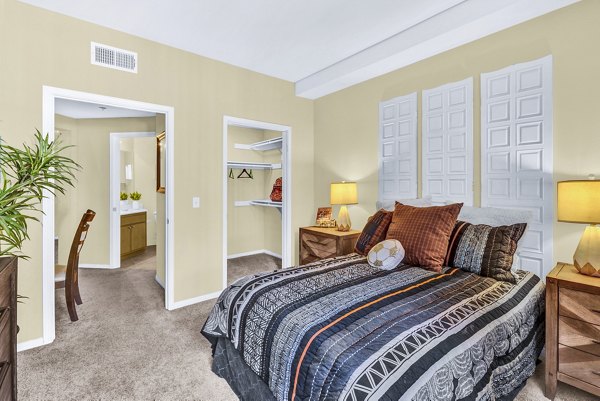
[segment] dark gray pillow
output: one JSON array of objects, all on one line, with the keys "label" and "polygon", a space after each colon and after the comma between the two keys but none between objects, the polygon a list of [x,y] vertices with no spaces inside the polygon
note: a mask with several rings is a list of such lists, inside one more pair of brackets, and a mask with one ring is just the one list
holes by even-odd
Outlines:
[{"label": "dark gray pillow", "polygon": [[505,226],[494,227],[482,224],[476,225],[461,221],[457,221],[450,237],[448,250],[445,261],[445,265],[458,268],[484,276],[513,283],[517,282],[511,271],[514,255],[516,251],[518,242],[526,230],[527,224],[523,223]]}]

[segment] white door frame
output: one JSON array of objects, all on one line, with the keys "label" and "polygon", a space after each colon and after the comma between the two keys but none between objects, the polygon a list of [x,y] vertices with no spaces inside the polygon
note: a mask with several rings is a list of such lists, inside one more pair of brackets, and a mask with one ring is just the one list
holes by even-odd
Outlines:
[{"label": "white door frame", "polygon": [[[47,86],[43,86],[42,110],[43,124],[42,131],[48,136],[49,140],[54,140],[55,132],[55,102],[58,98],[106,105],[110,106],[165,114],[166,142],[167,149],[166,178],[165,190],[166,194],[166,217],[165,260],[166,275],[165,296],[165,305],[168,310],[174,309],[174,222],[174,107],[160,105],[72,90]],[[54,256],[55,216],[54,195],[47,190],[42,201],[42,261],[43,275],[42,279],[43,327],[43,345],[53,342],[55,338],[55,299],[54,276]]]},{"label": "white door frame", "polygon": [[109,194],[110,198],[109,209],[110,222],[109,223],[109,230],[110,238],[109,247],[110,263],[109,268],[120,268],[121,263],[120,252],[120,237],[121,233],[120,226],[120,200],[119,196],[120,192],[120,140],[127,138],[147,138],[149,137],[156,138],[156,132],[111,132],[109,136],[110,148],[110,187]]},{"label": "white door frame", "polygon": [[228,221],[227,210],[228,200],[227,196],[228,170],[227,164],[228,158],[228,127],[232,126],[281,132],[282,136],[282,211],[282,268],[284,268],[292,266],[291,251],[291,184],[291,142],[292,128],[288,126],[241,118],[233,117],[225,115],[223,119],[223,203],[223,272],[223,289],[227,288],[227,267],[228,245]]}]

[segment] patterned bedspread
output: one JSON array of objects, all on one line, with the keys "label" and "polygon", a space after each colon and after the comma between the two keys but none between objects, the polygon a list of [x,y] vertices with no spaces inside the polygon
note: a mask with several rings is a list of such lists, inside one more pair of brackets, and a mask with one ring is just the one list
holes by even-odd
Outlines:
[{"label": "patterned bedspread", "polygon": [[368,265],[364,257],[353,254],[291,269],[262,273],[240,279],[222,293],[202,330],[203,334],[214,343],[219,336],[228,338],[251,369],[266,383],[277,400],[410,400],[497,399],[511,392],[532,374],[543,343],[544,285],[536,275],[518,271],[516,285],[447,267],[440,273],[404,265],[388,272]]}]

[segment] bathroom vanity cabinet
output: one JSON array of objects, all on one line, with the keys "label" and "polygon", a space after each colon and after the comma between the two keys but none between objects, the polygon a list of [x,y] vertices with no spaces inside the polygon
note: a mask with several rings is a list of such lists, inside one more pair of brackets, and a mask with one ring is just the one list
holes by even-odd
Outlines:
[{"label": "bathroom vanity cabinet", "polygon": [[147,211],[141,211],[139,212],[132,212],[125,214],[121,214],[121,259],[125,259],[143,252],[145,250],[147,243]]}]

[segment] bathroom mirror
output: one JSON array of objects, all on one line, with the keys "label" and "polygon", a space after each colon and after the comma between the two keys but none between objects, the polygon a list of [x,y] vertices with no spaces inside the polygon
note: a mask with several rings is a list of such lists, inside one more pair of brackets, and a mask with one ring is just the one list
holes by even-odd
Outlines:
[{"label": "bathroom mirror", "polygon": [[166,138],[165,131],[157,135],[157,161],[156,165],[157,171],[156,190],[161,193],[165,193],[166,167]]}]

